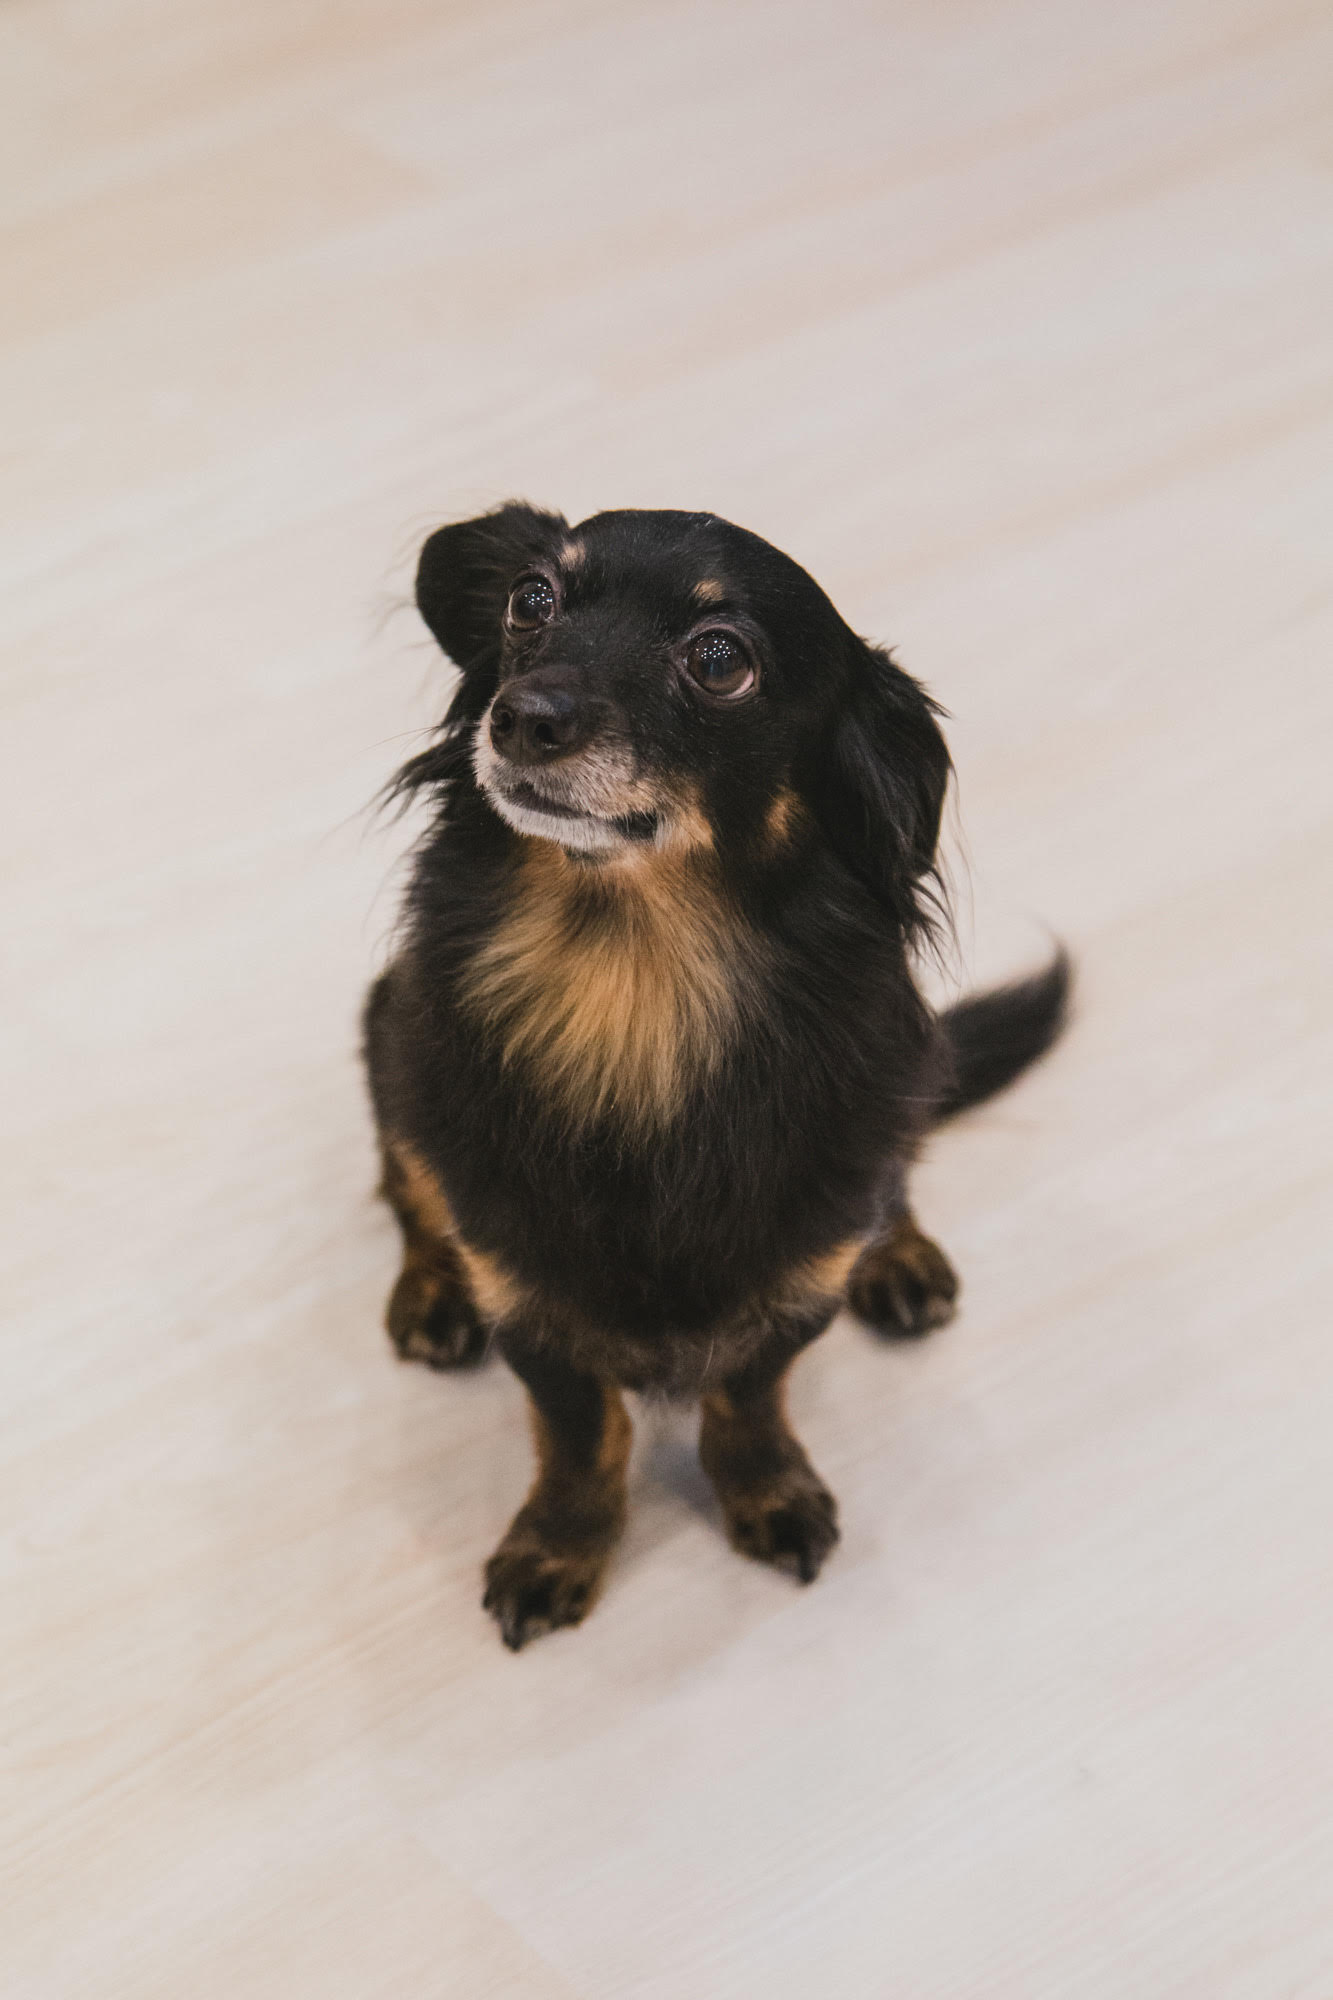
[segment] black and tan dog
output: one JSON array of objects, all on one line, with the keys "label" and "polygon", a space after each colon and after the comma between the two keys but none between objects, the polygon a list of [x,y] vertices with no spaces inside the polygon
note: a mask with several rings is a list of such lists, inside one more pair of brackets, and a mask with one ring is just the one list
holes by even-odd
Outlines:
[{"label": "black and tan dog", "polygon": [[419,610],[462,676],[436,744],[404,767],[395,791],[430,794],[435,817],[415,864],[402,951],[369,996],[365,1047],[384,1156],[384,1191],[402,1226],[406,1256],[387,1314],[398,1354],[444,1369],[473,1363],[492,1339],[531,1393],[540,1466],[534,1487],[487,1567],[485,1600],[510,1647],[586,1614],[623,1524],[630,1429],[622,1388],[702,1399],[700,1452],[737,1548],[811,1581],[837,1538],[835,1504],[783,1416],[784,1374],[845,1302],[885,1335],[917,1335],[951,1316],[958,1284],[949,1263],[910,1215],[905,1176],[929,1126],[1000,1088],[1047,1047],[1060,1028],[1069,976],[1063,957],[1034,979],[934,1016],[913,983],[912,954],[940,915],[932,865],[950,764],[931,700],[886,654],[857,638],[805,571],[760,539],[705,513],[613,511],[571,528],[561,517],[514,504],[430,536],[417,575]]}]

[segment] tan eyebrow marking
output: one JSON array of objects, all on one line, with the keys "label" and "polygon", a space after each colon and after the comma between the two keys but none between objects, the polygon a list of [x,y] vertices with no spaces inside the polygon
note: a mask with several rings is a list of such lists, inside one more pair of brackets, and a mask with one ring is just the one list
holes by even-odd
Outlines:
[{"label": "tan eyebrow marking", "polygon": [[701,605],[719,603],[725,595],[724,585],[716,579],[704,579],[694,587],[693,594],[695,601]]},{"label": "tan eyebrow marking", "polygon": [[577,568],[584,561],[586,552],[581,542],[572,539],[565,542],[560,551],[559,559],[562,567],[567,570]]}]

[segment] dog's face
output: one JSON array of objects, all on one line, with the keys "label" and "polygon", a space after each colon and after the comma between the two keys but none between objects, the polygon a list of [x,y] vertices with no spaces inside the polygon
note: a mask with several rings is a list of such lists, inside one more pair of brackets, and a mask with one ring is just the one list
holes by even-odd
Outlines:
[{"label": "dog's face", "polygon": [[515,504],[485,517],[439,530],[424,545],[416,585],[421,614],[465,676],[450,717],[473,728],[472,771],[489,804],[515,830],[612,863],[650,848],[704,844],[731,855],[781,845],[798,819],[821,831],[862,878],[896,906],[932,862],[949,761],[928,700],[912,680],[853,634],[806,571],[759,538],[706,514],[627,511],[601,514],[572,529],[561,517]]}]

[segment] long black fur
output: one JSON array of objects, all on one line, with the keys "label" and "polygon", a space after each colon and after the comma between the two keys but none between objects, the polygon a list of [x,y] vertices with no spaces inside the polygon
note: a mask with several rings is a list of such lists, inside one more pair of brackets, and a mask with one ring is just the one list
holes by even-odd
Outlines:
[{"label": "long black fur", "polygon": [[[950,1309],[953,1274],[908,1216],[905,1176],[929,1126],[1003,1087],[1059,1034],[1070,975],[1063,954],[1040,976],[934,1016],[915,983],[914,958],[946,918],[934,859],[950,766],[934,702],[886,653],[855,636],[807,573],[765,542],[708,514],[603,514],[572,530],[562,518],[517,503],[434,534],[422,552],[416,592],[423,617],[462,675],[436,741],[397,774],[395,795],[430,799],[432,820],[415,862],[401,953],[367,1003],[365,1052],[384,1145],[423,1163],[469,1259],[505,1273],[522,1305],[491,1310],[493,1337],[529,1383],[549,1451],[559,1458],[561,1408],[586,1407],[591,1384],[703,1395],[705,1453],[738,1547],[812,1575],[833,1535],[832,1502],[768,1401],[735,1386],[773,1378],[835,1312],[842,1291],[795,1279],[851,1242],[875,1251],[888,1286],[852,1282],[850,1297],[886,1331],[918,1332]],[[469,971],[514,908],[535,836],[512,829],[477,780],[473,753],[496,691],[553,673],[570,678],[652,783],[690,795],[707,833],[707,888],[736,930],[740,1027],[696,1073],[684,1073],[668,1116],[637,1126],[611,1098],[597,1115],[573,1119],[538,1062],[515,1060],[501,1029],[467,1002]],[[600,1574],[548,1476],[496,1555],[487,1599],[511,1645],[582,1615]],[[755,693],[731,705],[702,697],[680,665],[690,630],[714,623],[741,634],[759,669]],[[465,1356],[448,1344],[463,1308],[427,1242],[415,1278],[400,1351],[445,1363]],[[611,864],[579,860],[573,922],[613,950],[634,948]],[[534,569],[559,582],[560,616],[533,638],[505,626],[510,588]],[[619,1519],[613,1481],[599,1513],[601,1562]],[[406,1196],[396,1201],[412,1260],[414,1219]]]}]

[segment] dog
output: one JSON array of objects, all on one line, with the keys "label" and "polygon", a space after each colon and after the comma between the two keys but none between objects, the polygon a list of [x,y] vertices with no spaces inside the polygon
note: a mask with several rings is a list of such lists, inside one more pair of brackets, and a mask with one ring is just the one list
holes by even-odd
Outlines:
[{"label": "dog", "polygon": [[735,1548],[811,1582],[838,1538],[836,1506],[783,1413],[786,1370],[845,1304],[882,1336],[917,1337],[953,1315],[959,1283],[944,1253],[918,1228],[908,1204],[908,1170],[927,1130],[1003,1087],[1050,1046],[1063,1024],[1071,973],[1063,951],[1038,975],[934,1015],[913,976],[922,949],[948,920],[935,854],[951,766],[934,701],[885,651],[856,637],[809,574],[767,542],[708,513],[614,510],[581,523],[516,502],[429,536],[416,575],[419,613],[461,676],[439,733],[391,782],[395,798],[428,797],[433,811],[406,900],[401,947],[366,1002],[365,1053],[383,1160],[382,1191],[401,1225],[405,1257],[386,1315],[397,1354],[442,1370],[473,1365],[493,1343],[529,1391],[537,1451],[537,1480],[486,1568],[484,1601],[510,1649],[584,1618],[625,1520],[630,1426],[623,1390],[700,1400],[700,1453]]}]

